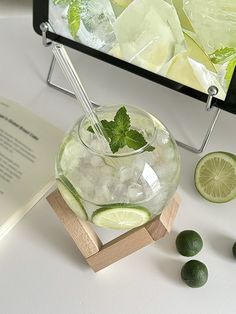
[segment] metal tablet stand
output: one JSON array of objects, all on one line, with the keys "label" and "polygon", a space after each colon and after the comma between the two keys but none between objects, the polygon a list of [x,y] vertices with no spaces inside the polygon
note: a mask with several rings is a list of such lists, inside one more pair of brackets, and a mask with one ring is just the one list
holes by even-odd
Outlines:
[{"label": "metal tablet stand", "polygon": [[[216,123],[219,117],[221,110],[222,109],[217,108],[212,119],[206,132],[205,136],[201,145],[200,148],[197,148],[177,140],[177,144],[181,147],[187,150],[197,154],[202,153],[206,147],[210,139],[212,133],[214,129]],[[56,61],[54,55],[53,55],[48,74],[47,79],[47,84],[51,87],[64,93],[70,96],[75,97],[74,93],[69,90],[54,83],[53,83],[52,79],[53,73],[55,66]],[[211,86],[208,90],[208,98],[206,104],[206,110],[207,112],[212,110],[213,109],[212,100],[213,102],[213,97],[217,95],[218,93],[218,88],[215,86]],[[47,39],[47,33],[49,29],[49,25],[46,21],[40,25],[40,28],[42,32],[42,42],[44,47],[48,47],[53,43]],[[95,106],[99,105],[94,102],[91,103]]]}]

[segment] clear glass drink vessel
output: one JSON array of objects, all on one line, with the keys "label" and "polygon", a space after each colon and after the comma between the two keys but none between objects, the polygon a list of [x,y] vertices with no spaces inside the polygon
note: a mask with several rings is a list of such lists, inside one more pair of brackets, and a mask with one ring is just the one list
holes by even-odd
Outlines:
[{"label": "clear glass drink vessel", "polygon": [[[125,105],[131,121],[131,128],[141,133],[147,142],[144,146],[136,150],[130,148],[126,146],[113,155],[111,151],[101,152],[101,145],[94,133],[88,130],[90,123],[88,119],[84,117],[79,120],[63,140],[56,161],[56,177],[59,190],[69,207],[82,219],[88,220],[102,227],[114,229],[131,229],[141,225],[160,214],[174,194],[179,183],[180,165],[180,156],[175,141],[165,126],[155,117],[136,107]],[[113,120],[116,113],[121,106],[102,106],[96,110],[100,121],[105,120],[109,121]]]}]

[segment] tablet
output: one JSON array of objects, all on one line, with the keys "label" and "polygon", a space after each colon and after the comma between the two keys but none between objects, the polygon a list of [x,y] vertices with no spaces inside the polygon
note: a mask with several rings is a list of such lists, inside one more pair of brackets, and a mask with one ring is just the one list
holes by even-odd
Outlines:
[{"label": "tablet", "polygon": [[33,22],[35,31],[41,35],[40,24],[48,21],[50,29],[47,35],[48,38],[131,72],[202,101],[206,101],[209,87],[213,85],[217,87],[219,92],[215,98],[213,104],[218,107],[236,114],[236,0],[213,0],[209,1],[201,0],[34,0]]}]

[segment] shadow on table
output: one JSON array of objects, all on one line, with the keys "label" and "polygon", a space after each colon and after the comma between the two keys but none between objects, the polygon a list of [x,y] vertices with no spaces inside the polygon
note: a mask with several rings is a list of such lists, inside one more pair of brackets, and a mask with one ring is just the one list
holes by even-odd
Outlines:
[{"label": "shadow on table", "polygon": [[175,259],[168,257],[167,258],[159,257],[157,261],[157,266],[160,271],[166,279],[167,279],[173,283],[177,284],[179,286],[184,286],[184,284],[181,279],[181,269],[184,263],[177,259]]},{"label": "shadow on table", "polygon": [[[45,249],[55,251],[58,258],[67,259],[78,267],[84,270],[88,270],[90,269],[84,258],[75,244],[61,224],[53,214],[54,213],[42,215],[42,211],[38,211],[35,207],[33,219],[30,220],[30,228],[32,228],[31,234],[33,234],[34,240],[36,240],[38,245],[45,247]],[[46,217],[45,221],[42,221],[42,217]],[[47,207],[43,210],[49,210]]]},{"label": "shadow on table", "polygon": [[161,239],[154,243],[152,244],[155,248],[156,253],[154,259],[157,266],[157,267],[162,275],[167,279],[173,283],[177,284],[179,286],[184,286],[181,279],[180,272],[181,274],[181,269],[184,263],[179,259],[177,259],[181,256],[177,253],[175,245],[175,240],[178,234],[177,230],[172,230],[170,234]]},{"label": "shadow on table", "polygon": [[12,1],[6,0],[1,0],[1,5],[4,5],[10,7],[8,8],[14,7],[12,8],[17,7],[22,7],[22,9],[27,8],[31,8],[32,6],[32,0],[10,0]]},{"label": "shadow on table", "polygon": [[224,234],[217,232],[215,233],[211,232],[208,237],[208,242],[209,244],[216,253],[223,259],[229,259],[231,262],[233,259],[233,255],[232,250],[233,244],[234,246],[235,239],[232,238]]},{"label": "shadow on table", "polygon": [[194,174],[196,166],[201,157],[201,155],[195,154],[184,149],[180,148],[181,160],[182,169],[181,170],[180,187],[188,194],[193,198],[197,198],[198,196],[194,183]]},{"label": "shadow on table", "polygon": [[154,244],[157,248],[157,250],[166,255],[173,256],[177,256],[177,253],[175,243],[176,238],[179,232],[178,232],[175,230],[170,230],[172,231],[163,238],[154,243]]}]

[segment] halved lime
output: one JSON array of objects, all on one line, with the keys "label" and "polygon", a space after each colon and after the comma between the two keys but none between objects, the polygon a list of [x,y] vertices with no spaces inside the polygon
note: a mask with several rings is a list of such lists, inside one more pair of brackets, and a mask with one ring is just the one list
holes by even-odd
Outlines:
[{"label": "halved lime", "polygon": [[213,152],[203,157],[198,163],[195,170],[195,184],[197,189],[202,196],[209,201],[217,203],[222,203],[227,202],[231,200],[236,197],[236,156],[229,153],[221,152]]},{"label": "halved lime", "polygon": [[92,222],[98,226],[107,228],[123,230],[127,229],[131,229],[142,225],[150,220],[151,216],[150,212],[144,207],[140,206],[133,205],[127,204],[115,204],[113,205],[105,206],[98,209],[93,213],[92,218]]},{"label": "halved lime", "polygon": [[87,214],[78,194],[76,190],[73,186],[65,176],[60,176],[57,180],[57,185],[60,192],[63,198],[72,211],[77,215],[80,219],[87,220],[88,218]]}]

